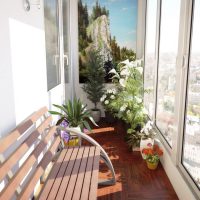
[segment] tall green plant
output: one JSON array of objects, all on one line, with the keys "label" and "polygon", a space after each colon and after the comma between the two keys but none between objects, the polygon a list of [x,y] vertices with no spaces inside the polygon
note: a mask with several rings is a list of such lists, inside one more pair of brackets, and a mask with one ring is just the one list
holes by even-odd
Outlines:
[{"label": "tall green plant", "polygon": [[91,121],[95,126],[96,124],[91,116],[90,111],[86,109],[86,105],[83,105],[80,99],[73,98],[75,99],[73,101],[69,100],[65,103],[67,104],[60,105],[62,106],[55,104],[52,105],[61,110],[61,112],[55,111],[49,111],[52,115],[56,115],[60,116],[60,119],[58,120],[56,125],[58,125],[64,120],[66,120],[67,121],[69,126],[71,127],[75,127],[79,126],[81,129],[82,131],[85,127],[86,128],[89,130],[91,130],[90,126],[88,122],[89,121]]},{"label": "tall green plant", "polygon": [[126,133],[128,133],[127,137],[129,146],[138,146],[141,137],[140,130],[144,125],[146,120],[146,115],[144,111],[143,100],[142,101],[144,91],[143,86],[143,76],[141,64],[138,60],[130,62],[127,60],[120,63],[118,67],[119,67],[119,74],[114,70],[110,71],[113,73],[113,78],[118,91],[116,98],[113,100],[109,106],[115,111],[117,117],[121,119],[126,122],[130,126]]},{"label": "tall green plant", "polygon": [[87,93],[87,97],[94,105],[94,110],[98,109],[97,108],[97,105],[100,100],[100,99],[104,93],[104,88],[105,88],[104,84],[105,80],[104,79],[105,75],[105,71],[103,67],[103,65],[104,65],[101,57],[98,51],[91,51],[88,53],[87,60],[87,69],[86,73],[87,75],[87,79],[86,83],[82,87],[84,91],[85,92]]}]

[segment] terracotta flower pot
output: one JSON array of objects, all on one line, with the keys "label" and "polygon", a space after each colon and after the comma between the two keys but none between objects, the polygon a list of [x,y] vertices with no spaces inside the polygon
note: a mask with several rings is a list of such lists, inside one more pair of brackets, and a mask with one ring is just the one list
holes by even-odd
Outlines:
[{"label": "terracotta flower pot", "polygon": [[155,170],[157,168],[158,164],[158,162],[154,163],[153,163],[146,161],[147,165],[148,168],[152,170]]}]

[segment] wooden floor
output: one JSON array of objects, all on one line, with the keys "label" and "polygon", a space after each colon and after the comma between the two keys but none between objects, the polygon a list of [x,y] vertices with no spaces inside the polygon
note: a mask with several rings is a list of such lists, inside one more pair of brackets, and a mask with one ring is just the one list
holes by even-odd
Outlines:
[{"label": "wooden floor", "polygon": [[[98,200],[177,200],[178,198],[164,170],[160,163],[156,170],[152,171],[147,168],[144,159],[143,161],[139,152],[133,152],[128,149],[126,144],[124,140],[125,131],[122,123],[118,122],[111,125],[101,122],[99,129],[95,130],[92,136],[96,140],[100,143],[109,155],[113,164],[116,173],[117,181],[116,185],[112,186],[105,186],[98,189]],[[110,172],[107,169],[104,164],[100,163],[100,169],[99,178],[106,178],[111,176]]]}]

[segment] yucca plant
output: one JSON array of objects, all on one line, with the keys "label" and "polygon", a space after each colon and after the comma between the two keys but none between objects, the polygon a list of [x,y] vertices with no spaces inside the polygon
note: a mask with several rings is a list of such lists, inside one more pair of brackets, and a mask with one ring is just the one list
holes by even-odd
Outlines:
[{"label": "yucca plant", "polygon": [[89,121],[90,121],[95,125],[97,126],[97,124],[96,124],[91,116],[90,111],[85,108],[88,106],[81,104],[83,103],[79,100],[81,99],[74,98],[73,101],[69,100],[64,104],[62,106],[55,104],[52,105],[61,110],[61,112],[55,111],[49,111],[52,115],[56,115],[60,116],[60,118],[57,122],[56,125],[60,125],[64,120],[68,122],[68,126],[71,127],[77,127],[79,126],[83,132],[84,127],[85,129],[91,130],[90,126],[88,122]]}]

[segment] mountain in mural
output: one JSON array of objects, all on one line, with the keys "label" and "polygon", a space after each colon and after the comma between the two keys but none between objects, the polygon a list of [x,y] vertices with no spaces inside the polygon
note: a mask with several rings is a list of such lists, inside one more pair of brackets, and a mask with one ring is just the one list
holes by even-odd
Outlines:
[{"label": "mountain in mural", "polygon": [[99,17],[90,24],[87,29],[87,36],[91,38],[92,42],[89,46],[88,49],[91,50],[99,50],[100,55],[101,54],[104,61],[105,62],[109,60],[112,60],[112,55],[111,42],[111,38],[109,22],[108,17],[105,15],[103,15]]}]

